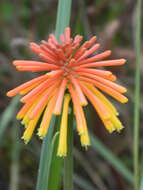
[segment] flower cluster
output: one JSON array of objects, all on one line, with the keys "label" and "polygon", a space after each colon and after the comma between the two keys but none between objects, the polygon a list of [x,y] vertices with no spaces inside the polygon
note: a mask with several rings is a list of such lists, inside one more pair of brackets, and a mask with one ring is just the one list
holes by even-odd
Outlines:
[{"label": "flower cluster", "polygon": [[100,92],[102,91],[122,103],[125,103],[129,100],[123,95],[126,91],[126,88],[116,83],[116,76],[109,71],[101,69],[103,67],[116,66],[125,64],[125,59],[107,60],[103,60],[111,54],[111,50],[108,50],[98,54],[94,54],[100,46],[96,41],[96,37],[94,36],[89,40],[81,44],[82,36],[76,34],[75,38],[71,38],[69,27],[66,27],[64,34],[60,34],[60,42],[58,42],[54,34],[50,34],[48,41],[42,41],[40,45],[34,43],[30,43],[30,47],[33,52],[40,57],[42,61],[20,60],[13,61],[13,63],[17,70],[22,71],[40,72],[42,71],[46,72],[40,76],[29,81],[8,92],[6,96],[12,97],[19,93],[22,97],[20,101],[24,104],[17,115],[17,120],[22,120],[22,124],[25,125],[25,131],[23,137],[26,143],[29,141],[33,133],[40,118],[42,119],[38,131],[39,138],[44,138],[48,130],[52,115],[58,115],[62,114],[61,119],[58,153],[59,156],[66,156],[67,150],[68,111],[70,100],[72,103],[76,120],[78,135],[79,133],[82,146],[86,146],[90,145],[90,141],[85,117],[83,107],[87,106],[89,100],[95,109],[106,128],[110,133],[115,130],[120,131],[123,127],[121,123],[117,117],[118,113],[112,103]]}]

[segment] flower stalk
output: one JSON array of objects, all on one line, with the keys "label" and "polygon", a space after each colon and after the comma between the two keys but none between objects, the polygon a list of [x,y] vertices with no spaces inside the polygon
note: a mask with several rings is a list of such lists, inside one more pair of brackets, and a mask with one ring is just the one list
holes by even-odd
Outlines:
[{"label": "flower stalk", "polygon": [[[71,112],[69,118],[68,116],[68,121],[67,138],[67,147],[68,147],[67,151],[67,155],[64,159],[64,190],[72,190],[73,188],[73,156],[72,152],[73,142],[73,108],[71,104]],[[59,39],[59,35],[64,32],[64,29],[68,26],[69,26],[70,21],[71,5],[72,0],[59,0],[58,8],[58,12],[56,26],[56,38]]]},{"label": "flower stalk", "polygon": [[59,0],[58,3],[57,21],[56,22],[56,30],[55,34],[57,39],[59,40],[60,33],[61,35],[64,31],[66,27],[70,25],[70,20],[71,10],[71,6],[72,0]]},{"label": "flower stalk", "polygon": [[[59,0],[58,7],[57,19],[56,24],[56,29],[55,34],[57,39],[59,39],[60,34],[63,33],[65,28],[69,25],[70,15],[71,4],[71,0],[67,1],[68,0]],[[71,149],[69,146],[68,154],[68,158],[67,156],[66,162],[69,167],[70,164],[70,168],[72,167],[71,162],[72,164],[72,152],[69,151],[72,151],[72,147],[71,145]],[[45,156],[46,158],[47,150],[45,149],[46,144],[45,145],[44,147],[43,145],[41,156],[42,156],[41,162],[44,158]],[[39,175],[38,179],[37,190],[41,188],[41,185],[40,185],[42,181],[42,178],[39,178],[43,175]],[[73,137],[72,136],[68,139],[68,143],[72,145],[72,140]],[[68,183],[72,185],[72,178],[70,178],[71,174],[69,174],[70,176],[68,178],[71,182],[68,181]],[[39,172],[42,172],[43,171],[41,167],[43,166],[43,165],[44,164],[40,163],[41,166],[39,170]],[[46,142],[46,139],[45,139],[43,143],[46,143]],[[48,135],[45,137],[49,138]],[[70,159],[69,157],[70,155],[71,157]],[[67,167],[64,169],[68,169]],[[72,133],[71,130],[70,133]],[[71,135],[73,134],[68,134]],[[72,173],[72,168],[71,171]],[[71,142],[69,142],[70,140]],[[69,161],[69,165],[68,163]],[[68,190],[67,188],[66,190]]]},{"label": "flower stalk", "polygon": [[140,94],[140,73],[141,55],[141,9],[142,5],[141,4],[141,0],[138,0],[137,3],[137,19],[136,42],[136,68],[135,87],[135,99],[134,116],[134,190],[138,190],[139,188],[139,120],[140,114],[139,110]]},{"label": "flower stalk", "polygon": [[67,134],[68,138],[67,143],[68,148],[67,155],[64,159],[64,190],[72,190],[73,188],[73,107],[71,107],[71,112],[69,116],[69,122]]}]

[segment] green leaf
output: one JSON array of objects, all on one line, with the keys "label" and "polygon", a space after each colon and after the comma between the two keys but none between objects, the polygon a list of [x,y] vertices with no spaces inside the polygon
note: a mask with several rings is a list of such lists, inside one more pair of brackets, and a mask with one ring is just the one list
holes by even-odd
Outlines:
[{"label": "green leaf", "polygon": [[44,190],[44,185],[45,187],[47,183],[45,182],[48,180],[50,169],[52,154],[51,148],[52,146],[52,137],[54,129],[55,121],[55,116],[53,116],[51,120],[50,126],[49,127],[48,132],[46,136],[43,141],[42,147],[40,160],[39,171],[37,182],[36,190],[42,190],[40,189]]},{"label": "green leaf", "polygon": [[133,183],[133,175],[123,164],[109,149],[105,147],[103,143],[95,136],[94,135],[90,135],[91,141],[92,146],[95,151],[97,152],[107,161],[124,177],[132,186]]},{"label": "green leaf", "polygon": [[74,115],[73,111],[73,107],[71,104],[71,112],[68,117],[68,122],[67,139],[67,145],[68,149],[67,151],[67,155],[64,159],[64,190],[73,190],[73,121]]},{"label": "green leaf", "polygon": [[15,97],[10,103],[6,109],[4,111],[1,116],[0,121],[1,119],[0,128],[0,140],[5,130],[9,123],[13,118],[14,116],[15,118],[15,112],[17,105],[19,101],[19,97]]},{"label": "green leaf", "polygon": [[142,175],[140,184],[140,188],[138,189],[143,190],[143,173]]},{"label": "green leaf", "polygon": [[71,5],[71,0],[59,0],[58,9],[57,17],[56,26],[56,35],[57,39],[59,39],[59,35],[64,32],[64,29],[68,26],[69,26],[70,19]]},{"label": "green leaf", "polygon": [[48,190],[59,190],[61,185],[62,172],[63,162],[63,158],[61,158],[58,156],[57,155],[57,150],[59,139],[59,132],[56,133],[58,134],[55,139],[54,138],[52,143],[54,147],[53,148],[53,153],[51,166],[49,179],[48,184]]},{"label": "green leaf", "polygon": [[11,132],[12,138],[12,143],[11,160],[10,177],[10,182],[9,189],[12,190],[18,190],[19,188],[19,184],[20,176],[19,178],[20,168],[20,154],[22,147],[20,143],[19,134],[19,128],[17,127],[18,123],[19,122],[15,120],[12,127],[12,134]]},{"label": "green leaf", "polygon": [[141,85],[141,58],[142,42],[141,44],[142,36],[142,0],[138,0],[136,4],[137,8],[136,11],[136,30],[135,28],[136,34],[135,38],[136,40],[136,60],[136,64],[135,83],[135,90],[134,103],[135,101],[134,108],[134,132],[133,130],[134,138],[133,148],[134,158],[134,189],[137,190],[139,189],[139,180],[140,176],[139,163],[139,143],[140,125],[140,107]]}]

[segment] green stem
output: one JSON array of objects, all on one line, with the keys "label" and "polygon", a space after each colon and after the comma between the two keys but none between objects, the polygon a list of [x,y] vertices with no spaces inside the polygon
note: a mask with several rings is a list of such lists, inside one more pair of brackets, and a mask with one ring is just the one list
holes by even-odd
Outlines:
[{"label": "green stem", "polygon": [[39,171],[37,181],[36,190],[44,190],[46,185],[47,185],[46,181],[48,180],[50,167],[51,160],[51,156],[50,151],[52,138],[54,130],[55,121],[55,117],[53,116],[49,127],[48,132],[46,136],[43,141],[42,146],[41,154],[40,159]]},{"label": "green stem", "polygon": [[68,131],[67,138],[68,136],[67,144],[68,150],[67,155],[64,160],[64,190],[72,190],[73,188],[73,107],[69,116],[69,120]]},{"label": "green stem", "polygon": [[[37,183],[36,190],[46,190],[48,185],[47,182],[47,180],[49,180],[50,171],[51,167],[52,157],[53,153],[51,149],[52,146],[51,141],[52,139],[55,122],[55,117],[53,117],[53,121],[51,123],[47,134],[46,137],[43,142],[41,154],[40,160],[39,173]],[[71,5],[71,0],[59,0],[58,7],[57,19],[56,26],[56,32],[55,30],[56,37],[59,41],[59,38],[60,34],[64,32],[65,27],[69,26],[70,17]],[[70,147],[70,151],[72,150]],[[68,155],[70,155],[69,153]],[[51,190],[50,188],[49,190]],[[68,190],[67,188],[66,190]],[[72,178],[71,179],[72,181]]]},{"label": "green stem", "polygon": [[136,37],[137,41],[136,48],[137,48],[136,55],[136,78],[135,85],[136,83],[135,94],[135,100],[134,117],[134,190],[138,190],[139,188],[139,154],[139,109],[140,91],[140,72],[141,54],[141,0],[138,0],[137,5],[137,24]]},{"label": "green stem", "polygon": [[[73,140],[73,108],[69,117],[69,124],[67,138],[68,136],[68,148],[67,157],[65,157],[64,164],[64,190],[72,190],[73,188],[73,156],[72,152]],[[64,30],[68,25],[69,27],[70,20],[71,4],[71,0],[59,0],[58,11],[57,21],[56,26],[56,36],[59,41],[59,35],[64,32]]]},{"label": "green stem", "polygon": [[69,26],[70,21],[71,5],[72,0],[59,0],[58,7],[57,19],[56,26],[56,33],[55,31],[57,39],[59,40],[60,33],[61,34],[63,33],[65,28],[68,26]]},{"label": "green stem", "polygon": [[[73,125],[72,119],[73,121],[73,115],[72,112],[69,118],[69,124],[72,126],[69,126],[68,133],[68,151],[66,159],[65,157],[64,170],[64,189],[67,190],[72,190],[72,175],[73,169],[72,171],[73,165],[72,167],[73,163],[72,147],[73,141],[73,129],[72,125]],[[58,8],[58,12],[56,26],[56,36],[59,41],[59,35],[64,32],[64,30],[68,25],[69,27],[70,20],[71,4],[71,0],[59,0]]]}]

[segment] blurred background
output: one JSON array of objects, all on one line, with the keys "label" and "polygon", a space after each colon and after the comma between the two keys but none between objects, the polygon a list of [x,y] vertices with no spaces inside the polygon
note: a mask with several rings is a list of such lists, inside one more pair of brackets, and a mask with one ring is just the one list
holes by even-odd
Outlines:
[{"label": "blurred background", "polygon": [[[84,36],[84,41],[93,35],[97,35],[97,40],[101,45],[100,51],[108,49],[112,49],[112,54],[111,58],[126,58],[128,63],[124,66],[118,67],[111,69],[118,77],[119,82],[128,88],[128,93],[129,103],[125,105],[121,105],[113,100],[120,114],[120,118],[125,128],[120,134],[114,133],[110,135],[105,129],[91,105],[86,110],[88,125],[94,145],[86,151],[81,148],[77,133],[75,131],[74,138],[74,190],[132,190],[133,176],[133,114],[134,98],[135,76],[136,40],[135,36],[136,26],[136,0],[72,0],[71,22],[72,34],[74,35],[78,33]],[[17,59],[33,59],[37,57],[29,50],[29,42],[33,41],[38,43],[42,40],[48,38],[49,33],[54,32],[56,19],[57,6],[58,0],[0,0],[0,190],[34,190],[36,182],[40,154],[41,142],[35,134],[30,143],[26,146],[21,138],[24,128],[15,118],[16,113],[21,105],[17,102],[17,97],[12,100],[5,96],[7,91],[29,79],[32,79],[36,74],[17,72],[12,65],[12,60]],[[143,129],[140,129],[140,151],[143,147]],[[140,170],[143,165],[143,153],[141,150]],[[143,102],[141,96],[140,108],[142,114],[143,111]],[[143,75],[143,60],[142,58],[141,75]],[[143,118],[141,113],[140,126],[142,126]]]}]

